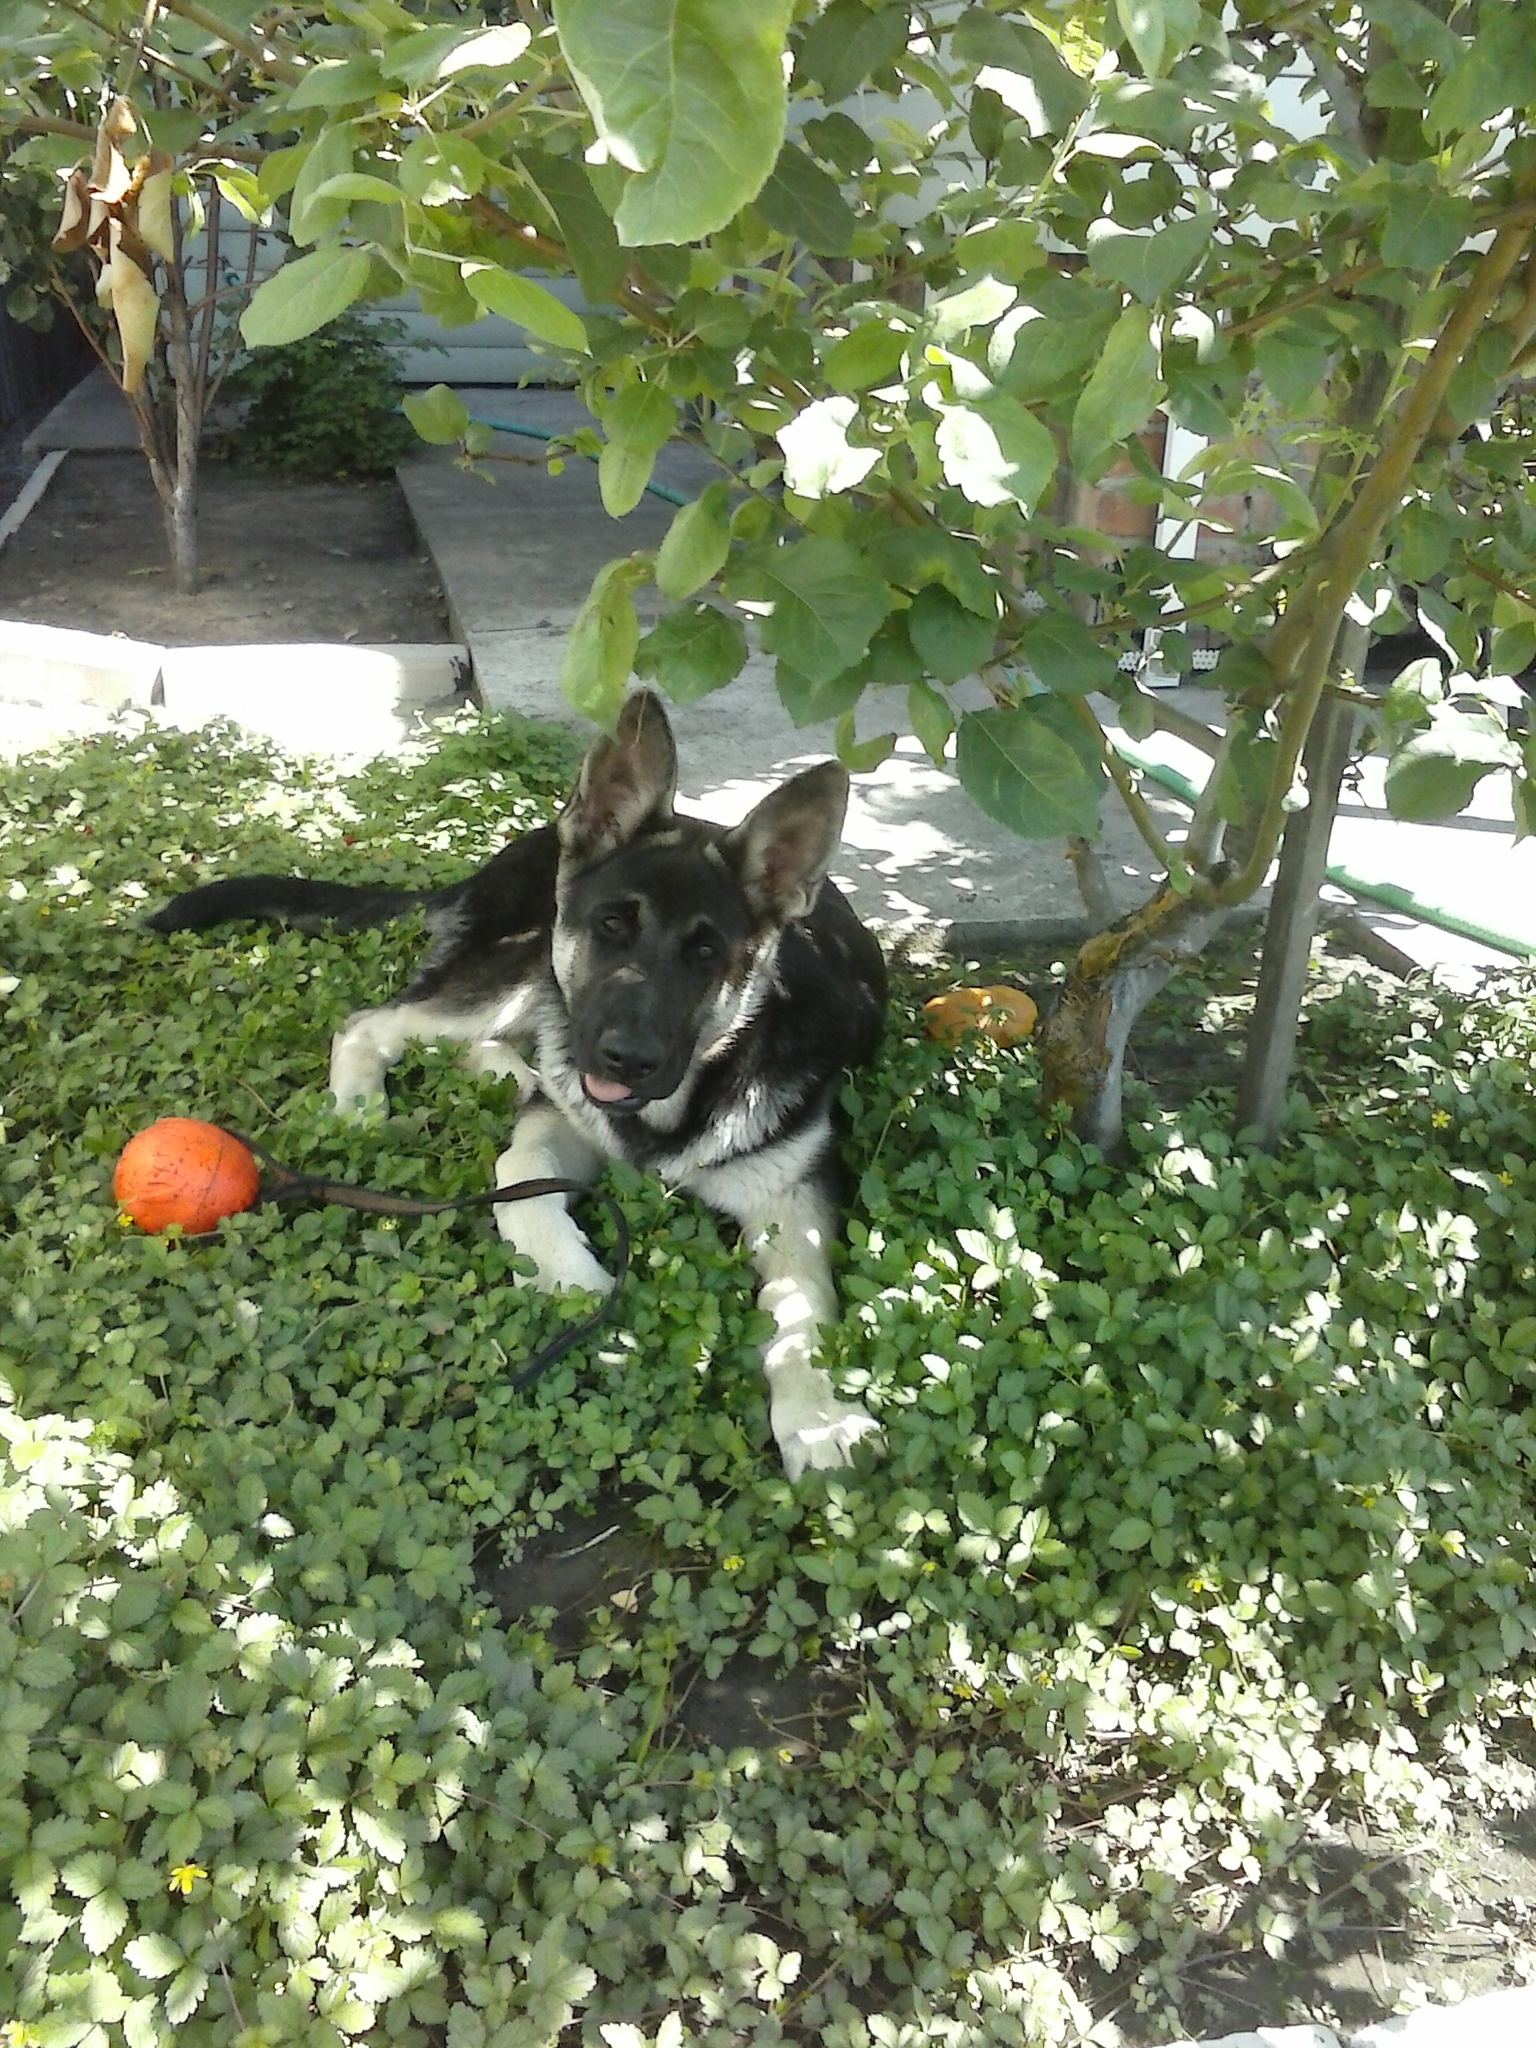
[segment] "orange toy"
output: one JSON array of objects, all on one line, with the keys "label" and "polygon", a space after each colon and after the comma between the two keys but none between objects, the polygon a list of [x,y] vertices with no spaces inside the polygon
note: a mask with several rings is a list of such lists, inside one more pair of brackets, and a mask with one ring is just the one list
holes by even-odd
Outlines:
[{"label": "orange toy", "polygon": [[160,1120],[135,1135],[124,1148],[115,1170],[112,1189],[121,1209],[145,1232],[158,1233],[177,1223],[190,1235],[210,1231],[223,1218],[251,1207],[258,1199],[260,1174],[255,1158],[240,1140],[216,1125],[184,1117]]},{"label": "orange toy", "polygon": [[1016,1045],[1029,1036],[1038,1018],[1037,1005],[1028,995],[1008,985],[955,989],[932,999],[924,1005],[925,1030],[930,1037],[944,1044],[956,1045],[967,1032],[975,1032],[1004,1046]]}]

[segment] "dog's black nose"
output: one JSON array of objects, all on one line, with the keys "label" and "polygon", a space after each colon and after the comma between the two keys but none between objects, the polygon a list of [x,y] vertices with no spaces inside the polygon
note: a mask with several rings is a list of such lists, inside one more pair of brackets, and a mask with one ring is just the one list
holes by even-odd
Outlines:
[{"label": "dog's black nose", "polygon": [[624,1081],[632,1087],[643,1083],[654,1074],[662,1062],[662,1051],[648,1039],[618,1027],[610,1027],[600,1035],[595,1048],[603,1077]]}]

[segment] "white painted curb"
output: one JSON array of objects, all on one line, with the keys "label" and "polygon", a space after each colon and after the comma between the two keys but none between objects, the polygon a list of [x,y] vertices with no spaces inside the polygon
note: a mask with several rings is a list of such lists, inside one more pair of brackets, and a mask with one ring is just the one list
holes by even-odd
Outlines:
[{"label": "white painted curb", "polygon": [[130,639],[0,619],[0,751],[12,755],[101,729],[114,713],[136,709],[175,729],[193,730],[221,717],[296,754],[317,754],[360,763],[395,748],[417,731],[422,707],[454,697],[470,674],[466,651],[453,643],[376,646],[318,643],[168,648]]},{"label": "white painted curb", "polygon": [[[1454,2007],[1426,2005],[1413,2013],[1376,2022],[1347,2037],[1342,2048],[1536,2048],[1536,1985],[1500,1990],[1467,1999]],[[1199,2042],[1184,2040],[1172,2048],[1341,2048],[1340,2038],[1332,2028],[1310,2023],[1305,2025],[1261,2027]]]},{"label": "white painted curb", "polygon": [[294,643],[252,646],[175,648],[164,651],[158,721],[188,731],[221,717],[231,719],[245,731],[267,738],[293,754],[360,760],[393,750],[417,729],[417,712],[423,705],[452,696],[469,669],[464,649],[451,644],[380,646]]}]

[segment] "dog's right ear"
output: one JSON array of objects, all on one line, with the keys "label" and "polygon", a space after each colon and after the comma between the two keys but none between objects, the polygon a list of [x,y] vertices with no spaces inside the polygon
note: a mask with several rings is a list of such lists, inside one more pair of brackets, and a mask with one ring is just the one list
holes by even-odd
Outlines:
[{"label": "dog's right ear", "polygon": [[646,821],[671,818],[677,771],[675,744],[660,698],[642,689],[624,700],[613,738],[602,735],[589,747],[573,791],[556,823],[563,856],[582,865],[599,858],[625,843]]}]

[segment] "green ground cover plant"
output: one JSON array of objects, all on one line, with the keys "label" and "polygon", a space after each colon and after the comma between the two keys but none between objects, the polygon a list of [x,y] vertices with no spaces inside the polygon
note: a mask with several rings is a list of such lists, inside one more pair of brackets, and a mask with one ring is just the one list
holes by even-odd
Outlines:
[{"label": "green ground cover plant", "polygon": [[[144,1238],[117,1220],[109,1178],[120,1145],[156,1115],[200,1114],[258,1136],[289,1164],[431,1196],[484,1187],[511,1115],[511,1089],[426,1050],[403,1064],[388,1117],[341,1124],[323,1092],[329,1031],[400,981],[416,939],[410,928],[338,939],[259,931],[157,940],[136,919],[166,888],[262,865],[417,883],[448,878],[547,811],[573,760],[566,741],[466,719],[412,756],[346,780],[215,733],[127,732],[4,769],[0,783],[0,890],[10,917],[0,976],[0,2015],[16,2048],[376,2042],[628,2048],[819,2039],[834,2048],[1070,2043],[1110,2012],[1143,2038],[1172,2031],[1189,1968],[1211,1945],[1325,1942],[1340,1910],[1313,1875],[1317,1849],[1351,1819],[1388,1833],[1432,1827],[1454,1797],[1530,1796],[1530,1775],[1488,1758],[1536,1713],[1532,1387],[1536,1382],[1536,1013],[1528,980],[1479,1002],[1419,991],[1385,1007],[1358,983],[1313,998],[1285,1153],[1245,1154],[1219,1093],[1174,1109],[1134,1096],[1129,1163],[1112,1168],[1043,1109],[1035,1054],[926,1042],[902,981],[885,1058],[846,1090],[856,1182],[834,1366],[886,1424],[884,1458],[790,1487],[769,1451],[748,1270],[710,1218],[653,1183],[613,1174],[638,1250],[610,1330],[518,1398],[504,1376],[569,1310],[530,1293],[483,1215],[388,1226],[344,1211],[248,1212],[204,1242]],[[661,1561],[563,1657],[540,1613],[503,1627],[476,1590],[475,1561],[622,1497]],[[834,1668],[853,1703],[811,1748],[708,1749],[678,1717],[688,1687],[740,1661]]]}]

